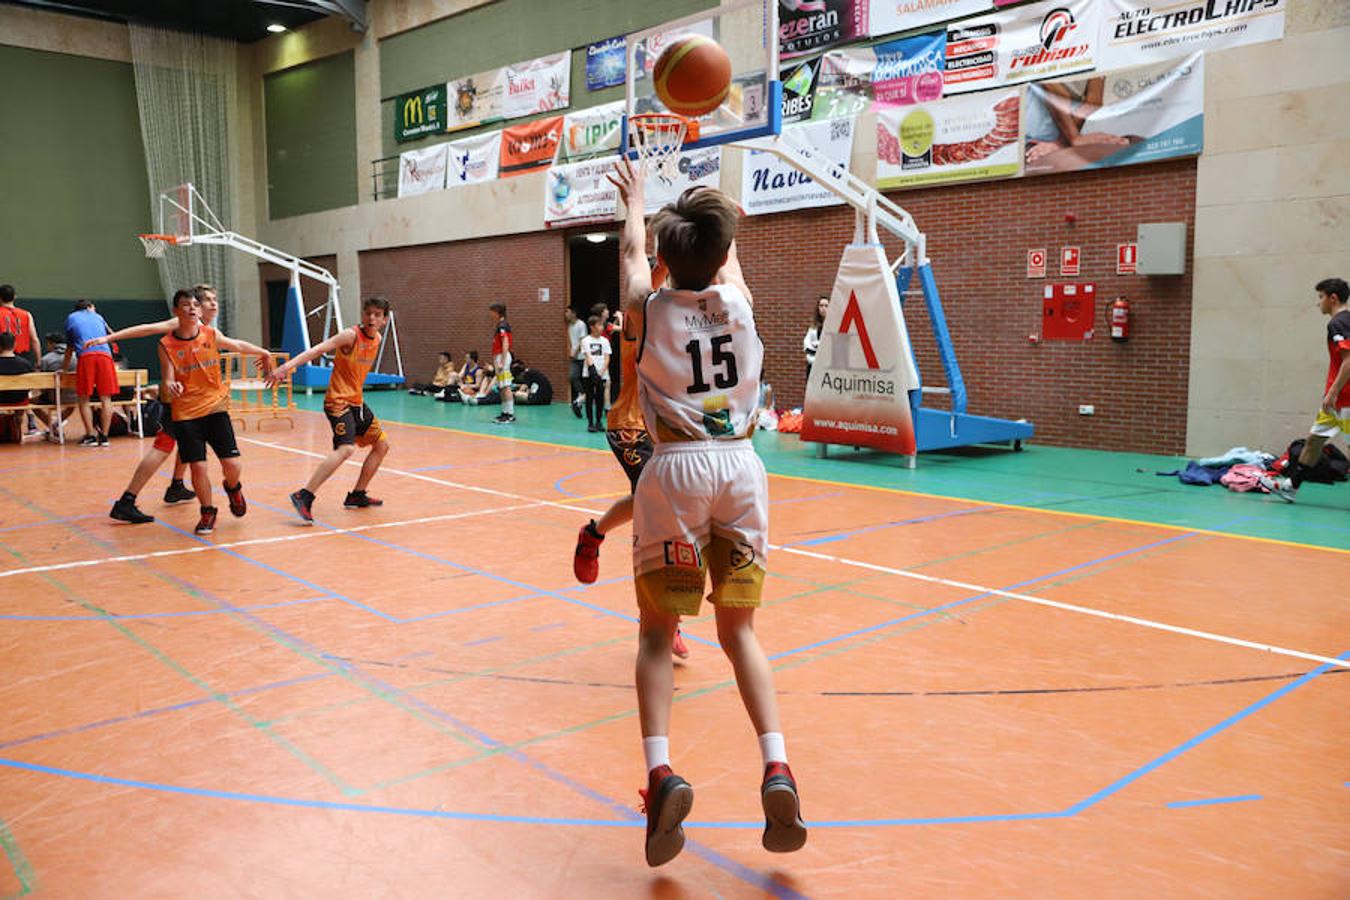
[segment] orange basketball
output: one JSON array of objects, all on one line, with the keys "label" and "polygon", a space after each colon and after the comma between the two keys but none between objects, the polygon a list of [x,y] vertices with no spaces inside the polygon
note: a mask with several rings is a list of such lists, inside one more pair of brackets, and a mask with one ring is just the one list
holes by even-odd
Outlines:
[{"label": "orange basketball", "polygon": [[689,117],[706,115],[725,101],[730,88],[732,72],[731,62],[725,50],[711,38],[699,35],[688,35],[675,40],[662,52],[655,65],[652,75],[656,94],[669,111]]}]

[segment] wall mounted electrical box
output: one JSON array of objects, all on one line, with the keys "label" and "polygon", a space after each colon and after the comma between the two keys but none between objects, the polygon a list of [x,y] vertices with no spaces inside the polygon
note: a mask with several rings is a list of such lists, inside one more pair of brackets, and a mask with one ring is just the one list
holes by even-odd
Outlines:
[{"label": "wall mounted electrical box", "polygon": [[1186,247],[1187,227],[1185,222],[1170,223],[1142,223],[1137,226],[1137,273],[1147,275],[1181,275],[1186,273]]}]

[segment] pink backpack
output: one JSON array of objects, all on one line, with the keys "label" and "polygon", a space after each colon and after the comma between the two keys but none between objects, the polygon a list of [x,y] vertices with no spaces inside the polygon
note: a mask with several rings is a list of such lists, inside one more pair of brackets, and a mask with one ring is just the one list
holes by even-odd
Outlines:
[{"label": "pink backpack", "polygon": [[1230,490],[1237,492],[1248,492],[1256,490],[1264,490],[1259,483],[1265,471],[1259,466],[1248,464],[1233,465],[1220,479],[1220,483]]}]

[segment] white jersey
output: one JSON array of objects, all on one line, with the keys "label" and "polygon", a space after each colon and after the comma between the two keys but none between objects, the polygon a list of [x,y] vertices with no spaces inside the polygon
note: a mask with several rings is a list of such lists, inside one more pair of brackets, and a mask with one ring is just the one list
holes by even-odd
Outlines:
[{"label": "white jersey", "polygon": [[640,405],[654,442],[728,440],[747,437],[753,428],[758,411],[763,352],[750,305],[736,286],[715,284],[700,292],[666,289],[653,293],[646,302],[637,362]]}]

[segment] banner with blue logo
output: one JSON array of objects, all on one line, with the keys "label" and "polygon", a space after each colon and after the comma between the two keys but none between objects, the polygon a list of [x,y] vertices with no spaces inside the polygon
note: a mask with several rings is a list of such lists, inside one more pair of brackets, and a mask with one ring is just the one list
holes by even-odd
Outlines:
[{"label": "banner with blue logo", "polygon": [[[753,215],[843,204],[837,196],[772,153],[750,149],[743,157],[742,169],[741,202],[748,215]],[[784,131],[793,133],[793,143],[804,144],[825,160],[845,171],[849,169],[855,130],[855,120],[847,118],[798,123],[785,127]]]},{"label": "banner with blue logo", "polygon": [[589,91],[595,91],[610,87],[621,85],[625,82],[625,37],[621,35],[588,45],[586,52],[586,86]]}]

